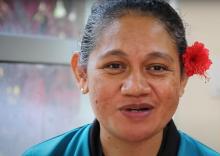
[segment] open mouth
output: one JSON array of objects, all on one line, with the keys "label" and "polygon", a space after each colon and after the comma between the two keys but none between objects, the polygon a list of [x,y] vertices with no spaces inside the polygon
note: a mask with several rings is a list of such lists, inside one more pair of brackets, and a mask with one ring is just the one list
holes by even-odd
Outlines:
[{"label": "open mouth", "polygon": [[152,105],[148,104],[131,104],[123,106],[119,109],[120,111],[123,115],[124,116],[132,120],[139,121],[141,121],[147,118],[151,113],[154,108]]},{"label": "open mouth", "polygon": [[143,112],[151,110],[148,108],[128,108],[126,109],[125,110],[125,111],[134,112]]},{"label": "open mouth", "polygon": [[153,107],[153,106],[148,104],[129,104],[131,105],[126,105],[121,107],[120,110],[120,111],[133,112],[143,112],[149,111],[154,108]]}]

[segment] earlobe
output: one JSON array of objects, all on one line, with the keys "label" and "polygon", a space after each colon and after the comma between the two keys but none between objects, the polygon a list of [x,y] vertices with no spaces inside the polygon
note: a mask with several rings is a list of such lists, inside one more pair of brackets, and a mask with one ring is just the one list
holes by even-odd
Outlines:
[{"label": "earlobe", "polygon": [[88,84],[87,81],[88,83],[87,78],[85,79],[86,78],[81,78],[80,81],[79,88],[80,86],[80,91],[84,94],[88,93],[89,92],[88,88]]},{"label": "earlobe", "polygon": [[71,64],[72,70],[74,74],[75,80],[76,78],[76,83],[79,88],[82,92],[84,94],[86,94],[88,91],[88,84],[86,69],[79,65],[79,62],[80,56],[79,52],[74,52],[74,53],[71,60]]},{"label": "earlobe", "polygon": [[179,92],[179,96],[182,97],[184,93],[184,91],[188,81],[188,76],[184,73],[183,73],[181,81],[181,86],[179,87],[181,87]]},{"label": "earlobe", "polygon": [[179,93],[179,97],[182,97],[184,93],[184,88],[182,88]]}]

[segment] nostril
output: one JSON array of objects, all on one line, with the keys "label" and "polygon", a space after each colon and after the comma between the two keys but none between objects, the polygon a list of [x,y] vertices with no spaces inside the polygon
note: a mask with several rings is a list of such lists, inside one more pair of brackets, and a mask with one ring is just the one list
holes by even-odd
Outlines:
[{"label": "nostril", "polygon": [[149,94],[151,90],[151,88],[149,84],[146,80],[140,81],[129,79],[131,80],[124,81],[124,82],[121,87],[121,90],[122,94],[126,95],[141,96],[139,95]]}]

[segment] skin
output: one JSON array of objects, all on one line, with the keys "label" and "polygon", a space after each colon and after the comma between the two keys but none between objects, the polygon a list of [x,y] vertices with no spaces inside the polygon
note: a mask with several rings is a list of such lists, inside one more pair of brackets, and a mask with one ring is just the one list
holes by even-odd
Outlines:
[{"label": "skin", "polygon": [[[84,89],[84,93],[89,92],[91,104],[96,117],[100,124],[100,131],[101,141],[105,155],[140,155],[156,155],[161,144],[163,129],[170,120],[175,112],[178,105],[180,96],[183,94],[184,88],[187,82],[187,77],[180,73],[180,67],[178,54],[176,46],[162,24],[157,21],[154,17],[150,17],[134,15],[127,15],[115,21],[104,30],[99,38],[96,46],[89,57],[88,65],[86,70],[78,66],[79,58],[79,53],[74,54],[72,60],[72,67],[76,77],[79,87]],[[123,114],[120,108],[125,107],[132,104],[133,105],[147,104],[152,108],[146,116],[138,116],[134,115],[129,117]]]}]

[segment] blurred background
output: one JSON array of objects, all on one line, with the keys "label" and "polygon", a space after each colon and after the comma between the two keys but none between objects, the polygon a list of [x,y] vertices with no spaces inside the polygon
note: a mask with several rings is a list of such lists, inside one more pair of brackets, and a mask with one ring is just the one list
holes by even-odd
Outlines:
[{"label": "blurred background", "polygon": [[[0,0],[0,156],[13,156],[20,155],[26,149],[34,144],[84,124],[92,122],[94,119],[88,99],[88,95],[81,95],[74,82],[69,63],[71,58],[72,52],[80,49],[80,42],[84,26],[89,13],[91,5],[94,0],[6,0]],[[171,0],[170,3],[179,13],[183,19],[186,28],[188,41],[189,45],[198,40],[203,42],[210,50],[210,54],[213,61],[213,67],[207,72],[210,78],[207,82],[200,78],[195,76],[190,79],[175,115],[174,119],[179,129],[191,135],[219,152],[220,152],[220,51],[220,47],[218,42],[220,33],[220,0]]]}]

